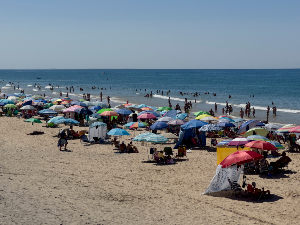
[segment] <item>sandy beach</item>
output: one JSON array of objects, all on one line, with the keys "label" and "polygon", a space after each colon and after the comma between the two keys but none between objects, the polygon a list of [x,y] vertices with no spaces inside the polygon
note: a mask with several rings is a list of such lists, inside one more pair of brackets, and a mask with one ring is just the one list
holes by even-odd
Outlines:
[{"label": "sandy beach", "polygon": [[[216,171],[216,150],[208,147],[204,149],[194,149],[191,153],[187,153],[187,159],[172,165],[159,165],[148,162],[150,144],[143,146],[135,142],[140,152],[136,154],[119,154],[112,144],[97,144],[89,145],[80,143],[79,139],[69,141],[68,147],[69,151],[59,151],[57,145],[59,128],[65,128],[64,124],[57,128],[45,128],[45,122],[33,125],[15,117],[1,117],[1,140],[0,151],[1,155],[0,172],[0,224],[153,224],[299,224],[299,214],[298,205],[300,200],[299,153],[287,153],[292,160],[287,171],[272,177],[264,175],[247,175],[249,183],[255,181],[259,188],[270,189],[272,196],[269,200],[254,200],[238,196],[234,196],[229,192],[223,192],[207,195],[201,195],[208,186]],[[26,135],[34,130],[46,132],[41,135]],[[74,130],[83,129],[75,125]],[[130,142],[124,136],[125,143]]]}]

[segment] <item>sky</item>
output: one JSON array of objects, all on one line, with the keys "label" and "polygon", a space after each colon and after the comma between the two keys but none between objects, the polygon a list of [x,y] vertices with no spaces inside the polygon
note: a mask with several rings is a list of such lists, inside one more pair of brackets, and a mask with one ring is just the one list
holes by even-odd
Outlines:
[{"label": "sky", "polygon": [[249,1],[233,0],[190,1],[164,0],[157,1],[131,0],[122,1],[108,0],[35,0],[13,0],[7,1],[1,0],[0,17],[0,69],[153,69],[263,69],[300,68],[300,1],[254,0]]}]

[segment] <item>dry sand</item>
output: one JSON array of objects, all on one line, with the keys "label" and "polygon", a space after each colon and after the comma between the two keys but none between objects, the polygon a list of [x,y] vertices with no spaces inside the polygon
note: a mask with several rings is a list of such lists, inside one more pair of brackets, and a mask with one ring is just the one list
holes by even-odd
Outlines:
[{"label": "dry sand", "polygon": [[[1,117],[1,138],[0,151],[1,155],[0,172],[0,224],[152,224],[299,224],[299,203],[300,197],[299,184],[299,153],[287,153],[293,160],[289,165],[290,170],[272,178],[258,175],[247,175],[249,182],[255,181],[258,187],[263,187],[270,190],[273,195],[271,199],[257,201],[246,198],[232,196],[230,192],[223,192],[212,195],[200,195],[208,186],[215,173],[216,167],[216,152],[208,149],[194,150],[186,155],[188,159],[173,165],[157,165],[153,163],[146,163],[150,154],[146,151],[151,147],[139,147],[140,154],[117,154],[112,145],[102,145],[96,144],[88,146],[81,144],[79,140],[70,140],[68,147],[72,152],[59,151],[57,145],[57,135],[60,128],[45,128],[45,123],[32,125],[16,118]],[[34,130],[45,131],[44,135],[26,135]]]}]

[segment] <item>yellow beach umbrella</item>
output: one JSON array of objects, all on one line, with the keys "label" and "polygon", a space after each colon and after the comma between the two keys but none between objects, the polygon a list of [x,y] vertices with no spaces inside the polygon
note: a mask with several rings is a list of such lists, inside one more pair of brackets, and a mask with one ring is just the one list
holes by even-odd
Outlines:
[{"label": "yellow beach umbrella", "polygon": [[197,116],[195,119],[199,120],[203,118],[211,116],[212,115],[207,114],[204,114]]}]

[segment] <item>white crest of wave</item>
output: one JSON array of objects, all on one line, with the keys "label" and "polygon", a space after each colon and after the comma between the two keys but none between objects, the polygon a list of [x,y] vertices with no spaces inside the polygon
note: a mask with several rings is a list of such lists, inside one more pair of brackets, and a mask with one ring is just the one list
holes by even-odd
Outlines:
[{"label": "white crest of wave", "polygon": [[29,86],[33,86],[31,85],[26,85]]}]

